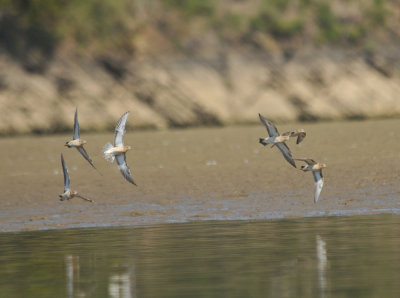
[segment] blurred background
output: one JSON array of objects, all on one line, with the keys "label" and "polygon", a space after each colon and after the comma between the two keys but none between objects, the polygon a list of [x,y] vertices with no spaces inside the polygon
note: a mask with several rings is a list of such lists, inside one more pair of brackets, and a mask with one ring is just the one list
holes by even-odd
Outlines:
[{"label": "blurred background", "polygon": [[277,122],[309,121],[398,117],[400,113],[400,64],[400,1],[369,0],[112,0],[0,0],[0,135],[40,133],[71,132],[74,110],[78,105],[81,131],[102,131],[113,128],[117,119],[127,110],[132,111],[128,125],[135,128],[148,129],[258,123],[258,112]]}]

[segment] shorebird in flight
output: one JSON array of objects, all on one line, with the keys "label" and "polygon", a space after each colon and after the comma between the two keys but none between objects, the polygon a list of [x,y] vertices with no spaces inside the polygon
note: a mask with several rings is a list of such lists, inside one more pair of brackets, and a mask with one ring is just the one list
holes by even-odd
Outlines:
[{"label": "shorebird in flight", "polygon": [[76,108],[74,120],[73,137],[74,138],[70,141],[66,142],[64,146],[67,146],[68,148],[75,147],[81,154],[90,164],[92,167],[98,171],[101,176],[101,173],[97,170],[89,156],[83,146],[83,145],[87,143],[86,140],[81,139],[80,136],[79,130],[78,113],[78,109]]},{"label": "shorebird in flight", "polygon": [[77,197],[90,202],[93,202],[93,200],[89,199],[86,198],[78,194],[79,193],[75,191],[71,191],[70,186],[70,180],[68,170],[67,168],[62,154],[61,155],[61,161],[63,170],[64,178],[64,193],[60,195],[59,196],[61,201],[68,200],[73,199],[71,198]]},{"label": "shorebird in flight", "polygon": [[136,185],[131,176],[130,170],[126,162],[126,152],[131,149],[131,146],[124,145],[123,141],[123,137],[125,133],[125,129],[126,123],[129,113],[130,112],[126,112],[126,113],[122,115],[116,125],[114,137],[114,146],[109,142],[104,146],[103,151],[105,159],[112,163],[115,158],[117,163],[120,171],[126,180],[132,184]]},{"label": "shorebird in flight", "polygon": [[304,129],[296,129],[294,130],[288,131],[282,134],[282,136],[296,137],[297,136],[296,144],[298,144],[306,137],[306,133]]},{"label": "shorebird in flight", "polygon": [[259,113],[259,118],[266,128],[268,132],[269,136],[268,138],[261,138],[260,137],[259,142],[265,146],[269,144],[273,144],[272,147],[276,145],[281,152],[284,157],[292,166],[296,168],[296,165],[289,148],[286,144],[285,142],[289,140],[290,136],[290,132],[289,132],[285,135],[280,135],[277,129],[274,124],[270,121],[266,119],[260,114]]},{"label": "shorebird in flight", "polygon": [[304,172],[311,171],[313,175],[315,183],[314,194],[314,202],[316,203],[318,200],[324,183],[323,178],[322,169],[326,167],[326,164],[317,163],[312,159],[295,159],[298,160],[303,161],[308,165],[302,165],[300,169],[304,171]]}]

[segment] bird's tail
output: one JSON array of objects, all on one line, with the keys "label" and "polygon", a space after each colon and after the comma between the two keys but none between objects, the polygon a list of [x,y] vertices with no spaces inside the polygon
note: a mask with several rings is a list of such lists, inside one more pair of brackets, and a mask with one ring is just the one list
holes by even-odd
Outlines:
[{"label": "bird's tail", "polygon": [[103,149],[104,158],[108,161],[112,163],[114,161],[115,157],[115,156],[107,152],[107,151],[113,147],[113,146],[110,142],[106,143]]}]

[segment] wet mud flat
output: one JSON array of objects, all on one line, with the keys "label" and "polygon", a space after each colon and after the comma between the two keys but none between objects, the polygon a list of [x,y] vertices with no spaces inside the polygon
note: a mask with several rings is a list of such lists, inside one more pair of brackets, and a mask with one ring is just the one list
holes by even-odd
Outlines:
[{"label": "wet mud flat", "polygon": [[[88,143],[85,148],[102,175],[98,174],[74,148],[68,149],[62,146],[72,136],[68,135],[4,138],[0,140],[1,165],[0,170],[0,231],[16,231],[61,228],[160,224],[165,223],[208,220],[249,220],[290,218],[314,216],[349,215],[385,213],[400,213],[400,119],[317,123],[294,123],[277,126],[281,132],[294,128],[305,128],[308,137],[298,146],[293,138],[288,144],[294,157],[310,157],[329,166],[324,170],[325,183],[318,204],[313,202],[314,182],[311,174],[302,172],[290,166],[276,148],[263,147],[257,139],[268,134],[261,124],[257,126],[194,129],[167,131],[144,131],[138,132],[128,128],[124,142],[134,148],[127,153],[127,160],[137,187],[124,180],[116,165],[108,163],[102,156],[102,146],[113,139],[113,133],[101,134],[80,134]],[[57,196],[63,192],[63,177],[59,153],[64,155],[70,174],[72,189],[95,201],[91,203],[78,199],[61,202]],[[297,162],[298,169],[302,162]]]}]

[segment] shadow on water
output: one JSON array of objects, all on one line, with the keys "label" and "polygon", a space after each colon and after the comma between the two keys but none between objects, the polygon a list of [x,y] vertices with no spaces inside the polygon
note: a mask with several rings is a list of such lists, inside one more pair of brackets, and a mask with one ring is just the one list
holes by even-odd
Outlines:
[{"label": "shadow on water", "polygon": [[174,224],[136,228],[77,229],[0,234],[0,291],[4,297],[252,297],[398,297],[400,293],[400,253],[400,215],[376,215],[353,217],[334,217],[268,221],[238,222],[210,222]]}]

